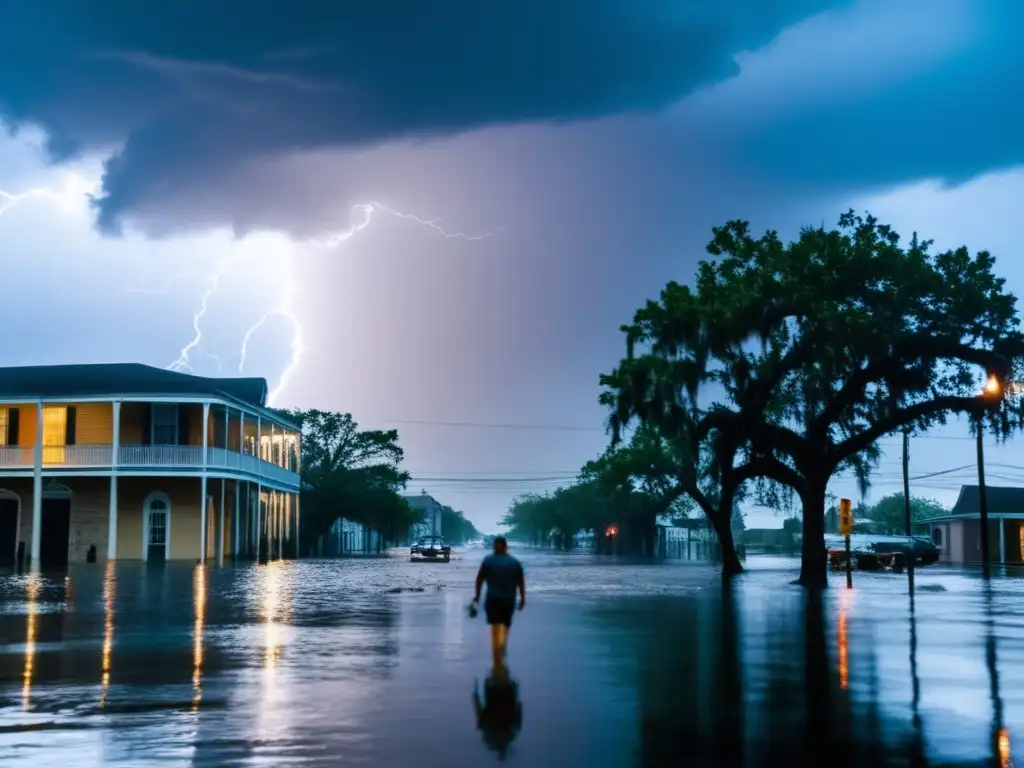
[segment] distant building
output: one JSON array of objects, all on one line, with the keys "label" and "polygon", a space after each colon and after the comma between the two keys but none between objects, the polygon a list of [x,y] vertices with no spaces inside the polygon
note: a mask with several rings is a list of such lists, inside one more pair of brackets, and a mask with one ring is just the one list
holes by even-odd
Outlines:
[{"label": "distant building", "polygon": [[442,505],[424,490],[420,494],[404,496],[411,509],[420,512],[421,517],[419,523],[414,524],[410,530],[409,537],[411,541],[428,535],[443,536],[442,527]]},{"label": "distant building", "polygon": [[330,528],[329,547],[330,554],[340,556],[359,554],[376,553],[381,543],[379,533],[360,523],[343,518],[337,518]]},{"label": "distant building", "polygon": [[[978,485],[964,485],[950,514],[927,520],[932,540],[940,550],[940,562],[955,564],[976,564],[981,562],[979,490]],[[1024,488],[986,486],[986,492],[991,563],[1018,565],[1024,563]]]}]

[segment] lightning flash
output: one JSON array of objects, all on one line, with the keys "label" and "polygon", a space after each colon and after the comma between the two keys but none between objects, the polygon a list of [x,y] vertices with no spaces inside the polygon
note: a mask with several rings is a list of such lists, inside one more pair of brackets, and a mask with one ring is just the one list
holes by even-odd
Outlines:
[{"label": "lightning flash", "polygon": [[[273,405],[287,386],[306,351],[303,326],[295,311],[294,277],[287,249],[274,247],[267,243],[274,256],[272,262],[278,269],[273,281],[278,289],[278,304],[262,315],[243,335],[239,349],[228,358],[238,357],[237,371],[244,372],[252,339],[271,319],[283,319],[291,328],[290,350],[288,360],[268,398],[268,405]],[[157,289],[132,288],[129,292],[164,295],[176,284],[187,281],[199,282],[202,286],[191,322],[192,336],[181,349],[177,358],[166,367],[171,370],[194,373],[191,359],[194,354],[201,354],[214,360],[221,370],[225,358],[203,350],[203,322],[212,301],[221,289],[224,279],[244,263],[250,261],[257,253],[246,252],[221,259],[210,273],[191,271],[172,275]],[[321,238],[309,240],[305,244],[332,249],[341,246],[369,227],[378,215],[385,215],[411,222],[434,231],[436,235],[449,239],[472,241],[485,240],[501,232],[502,228],[475,235],[447,229],[441,218],[424,219],[415,214],[396,210],[379,202],[355,204],[351,210],[349,227]],[[96,191],[95,185],[88,185],[78,175],[71,175],[61,189],[40,188],[13,194],[0,189],[0,216],[17,205],[34,198],[44,199],[69,209],[83,197]],[[253,250],[266,257],[266,248]]]}]

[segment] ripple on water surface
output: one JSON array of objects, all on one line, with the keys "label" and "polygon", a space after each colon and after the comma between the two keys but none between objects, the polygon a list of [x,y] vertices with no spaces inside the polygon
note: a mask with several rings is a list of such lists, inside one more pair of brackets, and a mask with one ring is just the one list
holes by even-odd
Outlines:
[{"label": "ripple on water surface", "polygon": [[[465,611],[482,550],[465,552],[448,564],[412,564],[404,557],[289,562],[202,569],[175,565],[154,569],[135,564],[75,567],[67,577],[0,576],[0,765],[36,766],[233,765],[486,765],[502,756],[514,764],[537,766],[854,764],[979,765],[1007,759],[1024,721],[1021,698],[1024,579],[998,578],[988,588],[972,574],[937,567],[918,571],[912,605],[905,575],[857,574],[853,592],[838,587],[814,598],[792,585],[795,563],[781,558],[753,558],[731,592],[722,592],[714,570],[702,563],[639,564],[577,554],[525,552],[530,605],[513,620],[509,658],[518,689],[506,712],[520,712],[520,722],[496,715],[501,687],[485,683],[490,664],[487,627]],[[474,693],[485,707],[478,722]]]}]

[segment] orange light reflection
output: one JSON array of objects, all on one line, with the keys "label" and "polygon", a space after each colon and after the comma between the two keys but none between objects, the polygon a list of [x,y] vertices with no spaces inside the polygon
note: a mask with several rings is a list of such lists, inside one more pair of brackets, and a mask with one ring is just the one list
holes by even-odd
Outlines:
[{"label": "orange light reflection", "polygon": [[116,588],[116,582],[114,572],[114,561],[108,560],[105,566],[103,595],[104,599],[104,637],[102,649],[102,666],[100,708],[105,706],[110,681],[111,655],[114,627],[114,619]]},{"label": "orange light reflection", "polygon": [[36,648],[36,639],[38,615],[38,607],[37,600],[41,587],[40,578],[36,575],[31,575],[26,586],[26,593],[28,601],[26,623],[26,640],[25,659],[23,673],[23,680],[22,703],[24,708],[28,709],[30,705],[30,695],[34,669],[34,660]]},{"label": "orange light reflection", "polygon": [[201,681],[204,656],[203,643],[203,638],[205,618],[205,607],[207,595],[206,582],[206,569],[204,565],[197,565],[194,572],[194,613],[195,617],[194,628],[193,661],[193,695],[192,712],[197,711],[202,697]]},{"label": "orange light reflection", "polygon": [[845,690],[849,684],[848,639],[847,616],[852,600],[852,590],[843,590],[840,599],[838,629],[838,666],[841,688]]},{"label": "orange light reflection", "polygon": [[281,654],[280,629],[278,621],[281,604],[282,573],[280,564],[276,561],[271,561],[265,567],[263,610],[263,616],[265,623],[265,639],[264,660],[268,669],[275,667],[280,659]]},{"label": "orange light reflection", "polygon": [[1003,728],[998,731],[997,740],[1000,768],[1013,768],[1013,764],[1011,761],[1011,743],[1008,730]]}]

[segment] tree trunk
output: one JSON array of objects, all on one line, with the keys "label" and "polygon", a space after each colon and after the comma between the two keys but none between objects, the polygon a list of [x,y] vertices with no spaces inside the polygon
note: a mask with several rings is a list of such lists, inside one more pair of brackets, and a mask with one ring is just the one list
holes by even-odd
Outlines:
[{"label": "tree trunk", "polygon": [[649,518],[645,518],[643,524],[643,546],[644,550],[643,555],[647,558],[653,558],[655,555],[655,550],[657,535],[657,521],[655,516],[651,515]]},{"label": "tree trunk", "polygon": [[824,540],[825,489],[827,482],[809,482],[807,490],[801,495],[803,522],[803,532],[800,576],[797,583],[811,589],[827,588],[827,559]]},{"label": "tree trunk", "polygon": [[728,579],[743,572],[743,568],[737,553],[731,527],[730,514],[723,512],[709,518],[714,528],[719,545],[722,561],[722,579]]}]

